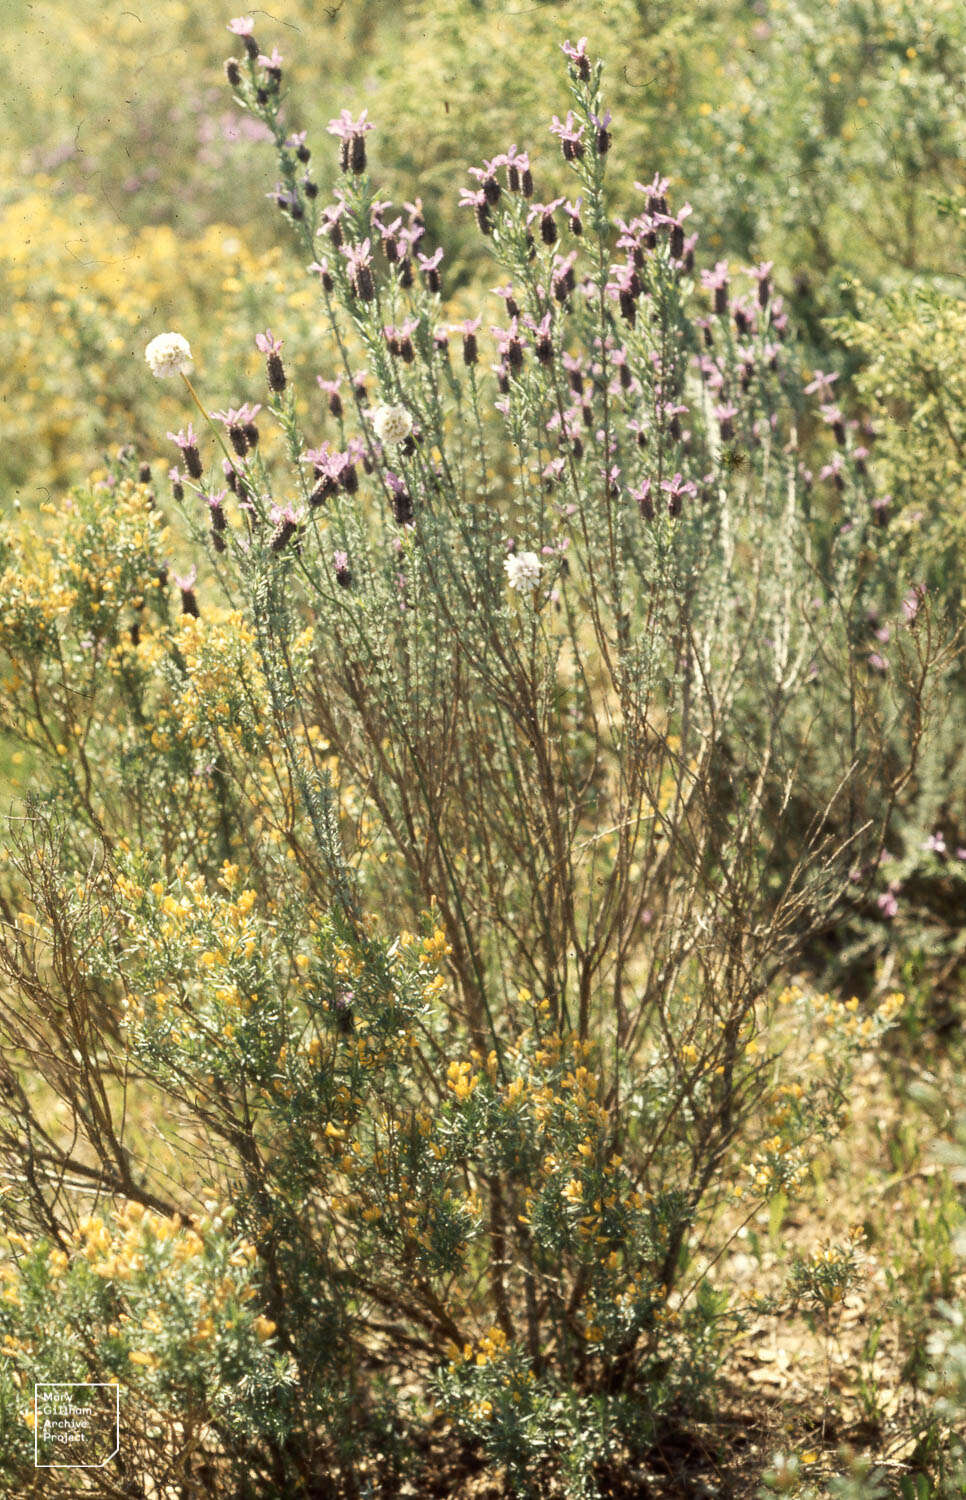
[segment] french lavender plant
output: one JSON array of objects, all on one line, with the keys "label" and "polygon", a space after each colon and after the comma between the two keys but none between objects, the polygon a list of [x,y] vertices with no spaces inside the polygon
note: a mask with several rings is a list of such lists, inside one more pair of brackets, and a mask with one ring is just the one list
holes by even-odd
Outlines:
[{"label": "french lavender plant", "polygon": [[[913,755],[931,650],[924,609],[898,610],[897,584],[876,565],[877,528],[883,520],[862,445],[831,398],[833,375],[808,383],[836,440],[820,477],[837,513],[831,526],[812,499],[813,480],[799,445],[803,382],[769,263],[751,269],[742,288],[722,261],[696,278],[689,204],[671,208],[668,181],[656,173],[628,218],[610,217],[604,188],[613,124],[584,41],[565,45],[572,107],[550,127],[576,179],[574,200],[538,201],[528,153],[514,147],[473,168],[460,200],[488,239],[501,279],[495,313],[446,322],[441,247],[428,253],[420,205],[380,202],[367,170],[367,115],[332,120],[343,177],[331,203],[320,204],[308,171],[309,149],[281,123],[281,70],[252,45],[227,67],[239,102],[273,132],[282,176],[274,196],[310,261],[338,369],[318,377],[329,412],[307,432],[283,368],[280,339],[261,333],[271,411],[285,435],[291,467],[279,472],[237,446],[224,471],[238,503],[231,527],[211,533],[216,573],[243,581],[287,721],[296,711],[318,726],[371,805],[386,869],[357,899],[437,905],[452,947],[459,1010],[476,1046],[502,1054],[519,984],[548,1000],[552,1026],[608,1045],[607,1100],[640,1071],[637,1048],[688,975],[723,1026],[708,1056],[729,1080],[743,1022],[779,964],[832,915],[848,873],[880,847],[891,799],[910,769],[886,758],[884,725],[906,724]],[[868,636],[872,602],[897,612],[890,664]],[[310,627],[312,670],[298,678],[284,668],[287,640]],[[708,1085],[708,1142],[731,1129],[719,1108],[722,1084]]]},{"label": "french lavender plant", "polygon": [[[361,1494],[366,1462],[392,1484],[404,1470],[402,1374],[436,1398],[462,1438],[503,1468],[514,1493],[596,1494],[609,1465],[652,1441],[662,1409],[714,1367],[723,1303],[694,1258],[720,1246],[720,1203],[750,1213],[803,1178],[811,1142],[841,1121],[850,1048],[874,1038],[898,1013],[898,998],[867,1014],[782,984],[806,942],[831,928],[844,897],[874,883],[895,802],[914,772],[939,650],[927,598],[880,562],[881,505],[857,431],[817,381],[834,447],[817,438],[771,267],[696,269],[697,235],[659,172],[622,218],[611,214],[605,174],[619,137],[585,41],[564,45],[571,102],[550,130],[574,179],[573,197],[543,202],[529,153],[514,145],[472,168],[461,202],[490,246],[498,285],[478,313],[446,304],[445,247],[431,245],[419,202],[383,202],[368,170],[371,123],[346,111],[332,121],[341,178],[330,203],[316,191],[309,146],[282,121],[283,60],[233,20],[246,54],[225,69],[237,101],[272,132],[281,169],[274,199],[291,226],[318,291],[321,370],[306,400],[278,328],[257,333],[265,384],[210,416],[187,376],[190,349],[178,334],[150,343],[152,372],[182,378],[204,421],[170,436],[180,455],[171,490],[195,554],[176,575],[156,495],[124,471],[70,512],[71,541],[4,603],[1,643],[16,667],[10,717],[50,698],[65,729],[59,784],[83,836],[53,826],[19,862],[55,965],[23,937],[0,942],[0,966],[32,1010],[0,1009],[2,1033],[17,1049],[41,1022],[73,1057],[96,1051],[122,1091],[144,1080],[209,1143],[211,1197],[228,1201],[265,1312],[212,1325],[219,1353],[198,1388],[213,1405],[204,1451],[254,1497],[301,1492],[324,1471],[334,1493]],[[51,1069],[51,1087],[68,1099],[101,1189],[173,1218],[201,1192],[192,1175],[137,1178],[102,1094]],[[57,662],[94,653],[111,685],[112,782],[91,766],[98,725],[75,725],[80,699],[62,694]],[[223,1393],[241,1328],[279,1352],[235,1407]],[[779,1015],[809,1040],[793,1082],[778,1068]],[[69,1239],[41,1182],[23,1220]],[[173,1401],[160,1342],[150,1386]],[[5,541],[4,577],[26,575]],[[807,468],[817,447],[828,459],[816,484]],[[0,1132],[11,1162],[27,1136]],[[892,630],[870,642],[869,610]]]}]

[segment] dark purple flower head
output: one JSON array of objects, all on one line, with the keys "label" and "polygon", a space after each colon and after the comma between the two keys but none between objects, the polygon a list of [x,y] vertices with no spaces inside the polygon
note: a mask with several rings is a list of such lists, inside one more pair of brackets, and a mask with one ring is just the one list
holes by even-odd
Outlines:
[{"label": "dark purple flower head", "polygon": [[749,268],[748,274],[752,276],[758,283],[758,304],[763,308],[767,307],[770,295],[771,280],[770,280],[774,262],[768,261]]},{"label": "dark purple flower head", "polygon": [[274,337],[269,329],[264,332],[257,334],[255,338],[256,347],[266,356],[266,366],[268,383],[271,390],[277,393],[285,389],[286,383],[286,378],[279,352],[282,346],[282,342]]},{"label": "dark purple flower head", "polygon": [[492,207],[499,201],[501,191],[496,173],[497,166],[502,165],[505,158],[499,157],[489,161],[484,161],[483,167],[472,167],[468,169],[469,175],[473,176],[480,184],[486,203]]},{"label": "dark purple flower head", "polygon": [[411,335],[419,328],[419,319],[411,317],[399,325],[386,325],[383,329],[383,335],[390,353],[403,358],[406,363],[413,363],[415,352]]},{"label": "dark purple flower head", "polygon": [[294,150],[301,160],[308,160],[308,154],[302,155],[306,148],[307,132],[303,130],[289,135],[284,144],[289,149]]},{"label": "dark purple flower head", "polygon": [[270,513],[270,518],[274,525],[274,529],[269,544],[272,552],[279,553],[284,550],[295,533],[302,518],[302,512],[298,512],[290,505],[273,507]]},{"label": "dark purple flower head", "polygon": [[410,524],[413,519],[413,502],[404,480],[392,470],[386,470],[385,477],[390,493],[390,501],[396,523],[401,526]]},{"label": "dark purple flower head", "polygon": [[490,331],[497,342],[499,355],[511,371],[516,371],[522,368],[523,362],[524,348],[519,329],[518,319],[514,316],[511,320],[509,329],[505,330],[495,326],[491,326]]},{"label": "dark purple flower head", "polygon": [[398,217],[390,224],[386,224],[374,213],[372,221],[373,225],[380,233],[386,258],[391,263],[396,263],[400,258],[400,246],[397,236],[402,227],[402,217]]},{"label": "dark purple flower head", "polygon": [[727,261],[718,261],[712,271],[703,269],[700,274],[701,285],[713,294],[714,313],[723,315],[727,312],[728,302],[727,292],[729,281],[729,270]]},{"label": "dark purple flower head", "polygon": [[697,487],[693,482],[684,480],[680,473],[675,473],[672,479],[662,481],[660,486],[667,496],[668,513],[672,518],[680,515],[684,497],[695,497],[697,493]]},{"label": "dark purple flower head", "polygon": [[430,257],[417,252],[417,259],[428,290],[437,294],[441,289],[441,281],[439,270],[444,254],[443,248],[439,247]]},{"label": "dark purple flower head", "polygon": [[653,215],[654,222],[669,229],[669,245],[671,256],[675,259],[682,259],[684,252],[684,233],[683,222],[693,211],[690,203],[685,203],[675,216],[665,212],[658,212]]},{"label": "dark purple flower head", "polygon": [[671,402],[664,402],[662,409],[667,425],[667,429],[672,441],[677,442],[682,441],[682,434],[680,418],[688,413],[689,409],[687,405]]},{"label": "dark purple flower head", "polygon": [[750,334],[755,329],[757,318],[756,308],[744,296],[734,298],[731,309],[737,332],[743,336]]},{"label": "dark purple flower head", "polygon": [[518,152],[514,144],[501,158],[506,169],[508,189],[513,192],[521,192],[523,196],[529,198],[534,190],[529,156],[527,152]]},{"label": "dark purple flower head", "polygon": [[349,111],[343,108],[338,117],[330,120],[327,126],[327,132],[334,135],[341,141],[341,167],[344,173],[350,170],[358,174],[365,170],[366,160],[365,134],[374,128],[367,118],[368,111],[364,109],[357,120],[353,120]]},{"label": "dark purple flower head", "polygon": [[578,236],[583,234],[583,223],[581,215],[582,196],[574,201],[565,201],[564,206],[565,212],[568,218],[570,229],[573,234]]},{"label": "dark purple flower head", "polygon": [[612,113],[608,108],[602,117],[592,113],[590,117],[595,131],[595,145],[598,155],[603,156],[609,151],[612,139],[609,127],[612,122]]},{"label": "dark purple flower head", "polygon": [[645,185],[635,180],[634,187],[645,195],[647,200],[646,207],[648,214],[667,213],[667,193],[670,183],[669,179],[656,173],[650,184]]},{"label": "dark purple flower head", "polygon": [[846,443],[846,426],[844,414],[835,403],[821,403],[820,411],[824,421],[832,428],[835,437],[840,446],[845,447]]},{"label": "dark purple flower head", "polygon": [[577,395],[581,394],[583,387],[583,380],[584,362],[582,356],[564,352],[562,356],[562,364],[567,373],[570,386]]},{"label": "dark purple flower head", "polygon": [[553,115],[550,131],[560,139],[563,155],[566,160],[572,161],[582,156],[584,151],[583,136],[586,128],[584,123],[576,121],[573,111],[568,111],[565,121],[561,121],[557,115]]},{"label": "dark purple flower head", "polygon": [[199,609],[194,587],[197,577],[197,568],[193,565],[185,576],[172,572],[171,577],[172,581],[181,593],[182,614],[196,619],[199,618]]},{"label": "dark purple flower head", "polygon": [[176,433],[167,433],[168,438],[177,444],[181,452],[183,462],[188,475],[192,480],[201,480],[203,473],[203,466],[198,446],[198,439],[190,422],[185,429]]},{"label": "dark purple flower head", "polygon": [[343,243],[344,235],[342,220],[346,210],[346,205],[343,199],[338,199],[335,203],[327,205],[323,210],[321,216],[321,222],[316,234],[327,236],[335,248],[340,248]]},{"label": "dark purple flower head", "polygon": [[334,279],[327,259],[323,258],[318,261],[313,261],[307,268],[310,274],[318,276],[325,291],[330,293],[334,288]]},{"label": "dark purple flower head", "polygon": [[535,352],[540,363],[546,365],[552,364],[553,355],[552,328],[552,314],[548,311],[539,323],[533,326]]},{"label": "dark purple flower head", "polygon": [[478,358],[478,349],[477,334],[481,325],[482,319],[478,317],[474,319],[468,319],[459,324],[455,325],[453,331],[461,333],[463,342],[463,356],[464,364],[468,366],[476,365]]},{"label": "dark purple flower head", "polygon": [[633,328],[636,318],[636,302],[642,291],[642,287],[637,268],[632,258],[621,265],[610,266],[611,279],[606,286],[607,293],[619,302],[622,316]]},{"label": "dark purple flower head", "polygon": [[559,236],[553,215],[564,202],[564,198],[558,198],[546,204],[534,203],[527,213],[527,223],[529,225],[539,218],[541,237],[544,243],[550,245],[554,244]]},{"label": "dark purple flower head", "polygon": [[630,491],[631,498],[635,500],[643,519],[652,520],[655,514],[652,491],[651,479],[645,478],[637,488]]},{"label": "dark purple flower head", "polygon": [[212,416],[223,423],[227,430],[232,446],[239,457],[245,457],[250,447],[258,446],[258,434],[254,421],[261,408],[261,404],[246,403],[238,409],[230,408],[223,412],[213,412]]},{"label": "dark purple flower head", "polygon": [[371,269],[372,257],[371,241],[367,237],[360,244],[342,247],[341,252],[346,261],[353,287],[360,300],[371,301],[375,295],[375,285]]},{"label": "dark purple flower head", "polygon": [[507,316],[512,318],[520,316],[520,309],[514,294],[514,290],[513,285],[509,284],[505,286],[494,288],[494,294],[500,296],[504,301],[506,308]]},{"label": "dark purple flower head", "polygon": [[586,51],[588,37],[581,37],[575,47],[569,40],[562,44],[562,50],[581,80],[585,82],[589,81],[591,75],[590,64]]},{"label": "dark purple flower head", "polygon": [[489,205],[483,188],[477,190],[467,189],[461,189],[459,202],[459,206],[473,208],[476,214],[478,225],[482,233],[489,234],[491,227],[489,212]]},{"label": "dark purple flower head", "polygon": [[229,492],[223,488],[206,497],[206,501],[209,508],[209,516],[211,528],[211,539],[216,551],[224,552],[226,545],[224,534],[228,528],[228,523],[223,507],[223,502]]},{"label": "dark purple flower head", "polygon": [[372,248],[370,239],[366,238],[359,244],[342,247],[342,253],[346,261],[350,274],[355,276],[360,269],[371,267],[372,259]]},{"label": "dark purple flower head", "polygon": [[302,219],[306,213],[295,187],[288,187],[283,183],[276,183],[271,192],[266,192],[266,198],[272,198],[272,202],[285,213],[291,214],[292,219]]},{"label": "dark purple flower head", "polygon": [[716,406],[713,410],[713,414],[719,425],[721,439],[726,442],[732,440],[734,433],[734,419],[738,412],[738,408],[732,404],[728,403]]},{"label": "dark purple flower head", "polygon": [[328,380],[321,376],[316,377],[319,388],[328,398],[328,410],[334,417],[339,418],[343,415],[343,404],[341,399],[340,390],[343,376],[339,375],[333,380]]}]

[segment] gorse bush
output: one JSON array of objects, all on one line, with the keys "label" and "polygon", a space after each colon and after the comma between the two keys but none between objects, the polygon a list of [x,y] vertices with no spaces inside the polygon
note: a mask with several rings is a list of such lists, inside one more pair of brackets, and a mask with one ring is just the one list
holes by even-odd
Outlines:
[{"label": "gorse bush", "polygon": [[[121,431],[149,452],[158,443],[156,392],[147,392],[135,360],[143,343],[140,332],[145,306],[153,306],[189,330],[208,368],[221,370],[226,382],[248,363],[253,378],[259,364],[248,333],[258,317],[285,312],[296,329],[306,316],[308,296],[283,273],[280,249],[256,253],[230,225],[213,225],[198,237],[179,237],[166,225],[133,233],[106,219],[87,196],[75,196],[68,205],[41,191],[21,198],[0,221],[0,279],[7,315],[0,341],[4,370],[0,386],[6,414],[1,473],[6,484],[31,513],[57,484],[69,484],[88,471],[99,448],[110,448]],[[217,286],[225,323],[209,346],[208,299]],[[170,403],[166,413],[177,427],[180,404]]]},{"label": "gorse bush", "polygon": [[[388,1493],[425,1469],[429,1405],[520,1494],[596,1495],[622,1460],[646,1452],[675,1401],[700,1398],[736,1316],[706,1272],[736,1222],[801,1183],[812,1150],[844,1121],[851,1056],[895,1020],[902,996],[861,1008],[786,982],[803,951],[859,888],[871,890],[896,808],[915,772],[947,651],[928,595],[884,540],[866,436],[834,404],[830,374],[804,380],[769,266],[697,269],[689,212],[657,173],[620,217],[607,196],[613,133],[598,62],[567,42],[568,99],[550,126],[574,195],[544,201],[527,152],[514,146],[474,167],[462,200],[502,283],[490,310],[452,322],[442,298],[447,268],[415,201],[394,209],[368,174],[368,118],[333,119],[341,184],[329,203],[315,190],[310,145],[282,119],[283,62],[239,18],[231,87],[278,145],[280,207],[300,240],[317,304],[319,384],[297,401],[283,327],[258,333],[267,389],[234,389],[213,414],[192,385],[185,337],[161,332],[146,348],[152,374],[185,379],[170,501],[125,450],[109,476],[50,510],[44,527],[3,538],[0,643],[7,662],[2,727],[31,763],[33,788],[5,857],[0,1138],[9,1181],[2,1323],[6,1479],[35,1494],[25,1392],[49,1374],[56,1328],[59,1378],[120,1380],[139,1436],[126,1473],[248,1497]],[[798,440],[812,394],[822,402],[824,463],[813,479]],[[869,610],[892,628],[870,643]]]}]

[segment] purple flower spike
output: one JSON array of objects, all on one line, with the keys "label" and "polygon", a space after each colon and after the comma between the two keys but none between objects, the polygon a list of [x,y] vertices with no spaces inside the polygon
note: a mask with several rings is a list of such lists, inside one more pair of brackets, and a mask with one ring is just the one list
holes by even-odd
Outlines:
[{"label": "purple flower spike", "polygon": [[557,115],[553,115],[550,131],[560,139],[564,158],[568,161],[573,161],[583,156],[584,148],[582,139],[586,126],[582,123],[577,124],[573,111],[568,111],[565,121],[561,122]]},{"label": "purple flower spike", "polygon": [[584,82],[588,82],[591,76],[590,63],[586,53],[587,36],[581,38],[575,47],[569,40],[562,44],[562,50],[579,77]]},{"label": "purple flower spike", "polygon": [[713,294],[713,302],[714,312],[720,316],[725,315],[728,310],[728,289],[729,277],[728,262],[719,260],[712,271],[702,270],[700,277],[702,286]]},{"label": "purple flower spike", "polygon": [[274,337],[269,329],[262,333],[258,333],[255,337],[255,343],[260,352],[266,355],[266,366],[269,388],[274,392],[278,393],[284,390],[286,385],[286,378],[279,353],[283,343]]},{"label": "purple flower spike", "polygon": [[365,171],[366,161],[365,134],[374,128],[367,118],[368,112],[365,108],[357,120],[353,120],[349,111],[343,107],[338,117],[328,121],[327,132],[338,137],[341,143],[341,168],[344,173],[350,170],[359,175]]}]

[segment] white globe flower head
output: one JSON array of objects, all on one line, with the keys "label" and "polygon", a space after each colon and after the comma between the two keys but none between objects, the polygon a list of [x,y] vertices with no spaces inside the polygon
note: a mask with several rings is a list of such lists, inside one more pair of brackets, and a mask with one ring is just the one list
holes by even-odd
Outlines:
[{"label": "white globe flower head", "polygon": [[400,405],[381,405],[372,411],[371,420],[377,437],[382,444],[400,445],[413,433],[413,423],[411,415],[406,408]]},{"label": "white globe flower head", "polygon": [[537,554],[531,551],[510,554],[503,562],[507,574],[509,587],[518,591],[531,592],[536,588],[543,567]]},{"label": "white globe flower head", "polygon": [[145,351],[146,362],[155,378],[163,378],[187,372],[192,366],[192,358],[189,343],[181,334],[174,332],[165,332],[154,337],[147,345]]}]

